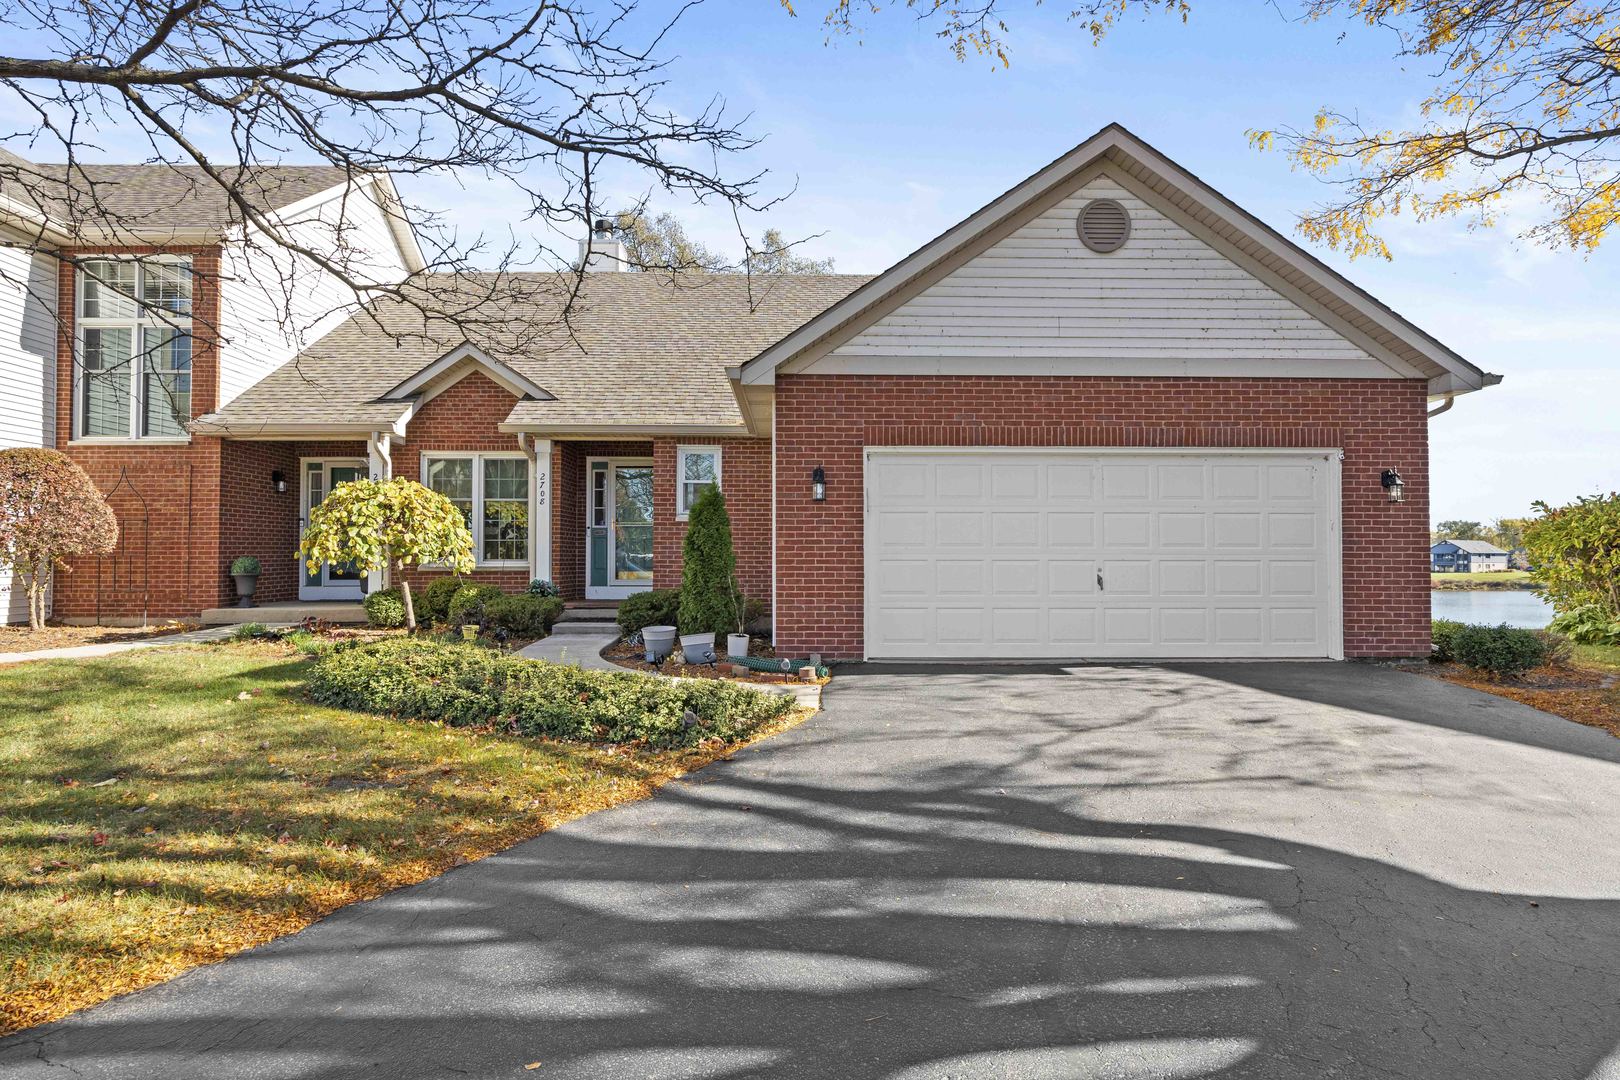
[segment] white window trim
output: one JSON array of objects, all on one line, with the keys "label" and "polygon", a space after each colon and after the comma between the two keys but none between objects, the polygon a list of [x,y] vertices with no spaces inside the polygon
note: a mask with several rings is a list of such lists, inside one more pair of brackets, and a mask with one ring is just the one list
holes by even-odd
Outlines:
[{"label": "white window trim", "polygon": [[[420,457],[418,481],[428,487],[429,464],[434,461],[471,459],[473,463],[473,542],[476,569],[522,569],[531,566],[529,554],[533,549],[536,520],[534,501],[535,464],[524,452],[496,452],[436,450],[423,452]],[[525,557],[514,560],[483,560],[483,533],[484,473],[483,464],[484,460],[520,460],[526,463],[529,475],[526,486],[529,508],[529,535],[525,544]]]},{"label": "white window trim", "polygon": [[[195,393],[196,342],[193,317],[146,308],[142,302],[143,264],[194,265],[191,255],[133,255],[84,253],[77,257],[77,262],[105,261],[134,262],[137,266],[134,294],[135,314],[127,318],[87,318],[83,315],[85,271],[79,265],[74,266],[73,323],[74,335],[70,395],[70,443],[91,445],[106,444],[181,445],[192,441],[189,434],[141,435],[146,377],[143,347],[143,331],[154,326],[182,330],[192,339],[192,380]],[[129,386],[130,416],[126,435],[86,435],[83,394],[83,339],[85,329],[131,329],[131,349]],[[192,305],[196,302],[194,275]]]},{"label": "white window trim", "polygon": [[690,508],[686,503],[685,493],[684,464],[687,455],[700,454],[712,455],[714,462],[714,486],[723,490],[722,463],[722,447],[715,445],[681,445],[676,447],[675,503],[676,519],[683,521],[688,520]]}]

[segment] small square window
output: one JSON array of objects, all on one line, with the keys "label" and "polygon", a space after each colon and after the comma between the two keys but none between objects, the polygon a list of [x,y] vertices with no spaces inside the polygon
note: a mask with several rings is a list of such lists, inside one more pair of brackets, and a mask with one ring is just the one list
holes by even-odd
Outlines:
[{"label": "small square window", "polygon": [[683,519],[687,517],[691,507],[704,489],[710,486],[721,486],[721,453],[718,447],[679,447],[677,453],[677,517]]}]

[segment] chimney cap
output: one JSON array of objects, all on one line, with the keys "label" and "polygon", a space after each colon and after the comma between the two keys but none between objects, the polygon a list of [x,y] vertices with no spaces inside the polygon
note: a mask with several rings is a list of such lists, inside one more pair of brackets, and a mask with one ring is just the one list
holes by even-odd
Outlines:
[{"label": "chimney cap", "polygon": [[602,235],[606,235],[611,233],[613,226],[612,222],[606,217],[598,217],[595,221],[593,229],[596,233]]}]

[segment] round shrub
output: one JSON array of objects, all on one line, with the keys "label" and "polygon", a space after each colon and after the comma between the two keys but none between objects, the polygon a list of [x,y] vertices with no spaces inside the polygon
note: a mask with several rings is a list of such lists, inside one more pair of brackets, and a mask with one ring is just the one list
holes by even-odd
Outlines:
[{"label": "round shrub", "polygon": [[1455,659],[1453,652],[1453,641],[1457,632],[1463,629],[1466,624],[1454,620],[1434,619],[1431,625],[1431,637],[1434,648],[1432,659],[1438,662],[1449,662]]},{"label": "round shrub", "polygon": [[375,628],[396,628],[405,625],[405,607],[398,588],[388,588],[367,594],[363,604],[369,625]]},{"label": "round shrub", "polygon": [[547,635],[564,610],[564,604],[560,598],[523,594],[505,595],[489,600],[484,607],[484,618],[487,625],[515,637],[541,638]]},{"label": "round shrub", "polygon": [[451,596],[448,609],[447,621],[452,627],[473,624],[484,624],[486,605],[506,595],[495,585],[486,585],[465,584]]},{"label": "round shrub", "polygon": [[1537,631],[1510,627],[1504,624],[1499,626],[1464,625],[1452,638],[1451,651],[1456,661],[1498,677],[1516,677],[1542,664],[1546,658],[1546,645]]},{"label": "round shrub", "polygon": [[246,555],[237,557],[231,564],[229,573],[233,576],[241,575],[250,576],[258,576],[262,570],[260,561],[256,556]]},{"label": "round shrub", "polygon": [[449,606],[452,598],[458,590],[468,584],[466,579],[454,576],[442,576],[431,581],[416,599],[416,608],[419,621],[426,625],[444,624],[449,620]]},{"label": "round shrub", "polygon": [[639,632],[647,626],[659,625],[676,626],[680,607],[680,589],[655,589],[630,595],[620,602],[617,615],[617,621],[622,631],[628,636]]},{"label": "round shrub", "polygon": [[545,597],[560,597],[560,591],[557,586],[548,580],[540,579],[533,579],[527,587],[527,593],[532,596]]}]

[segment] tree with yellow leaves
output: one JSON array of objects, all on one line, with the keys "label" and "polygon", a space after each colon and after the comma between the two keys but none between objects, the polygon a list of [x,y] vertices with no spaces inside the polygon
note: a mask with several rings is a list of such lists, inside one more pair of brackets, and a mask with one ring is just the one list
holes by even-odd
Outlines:
[{"label": "tree with yellow leaves", "polygon": [[[1297,165],[1336,184],[1338,195],[1298,219],[1303,237],[1352,254],[1390,256],[1376,229],[1380,219],[1404,213],[1421,220],[1450,217],[1493,226],[1506,196],[1523,192],[1540,198],[1546,213],[1525,235],[1535,242],[1590,252],[1620,220],[1620,0],[1299,0],[1302,17],[1316,21],[1338,19],[1393,30],[1400,41],[1397,55],[1432,65],[1433,87],[1419,105],[1420,122],[1411,128],[1370,127],[1343,110],[1325,107],[1305,127],[1250,131],[1256,148],[1284,150]],[[982,0],[963,6],[936,0],[906,0],[905,8],[932,24],[960,59],[980,54],[1008,64],[1006,0]],[[1120,18],[1132,13],[1168,13],[1188,22],[1197,0],[1080,0],[1068,12],[1099,44]],[[834,34],[854,30],[859,17],[880,9],[836,0],[825,21]]]}]

